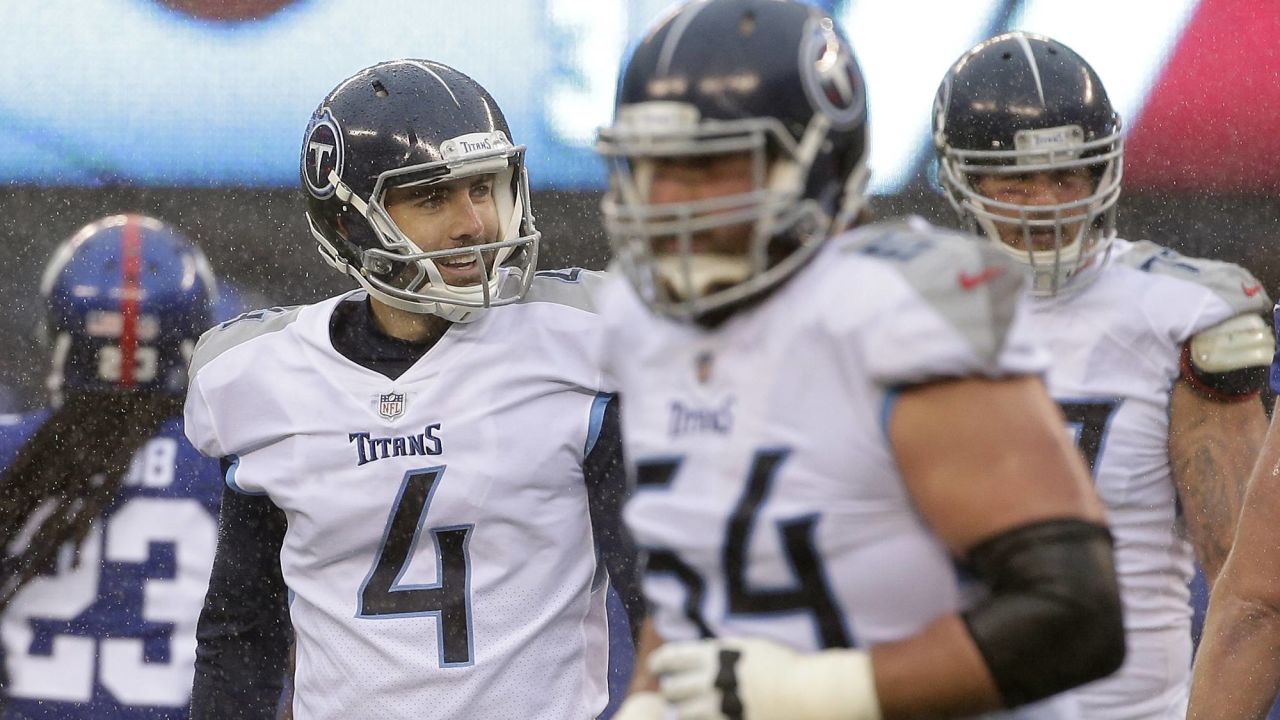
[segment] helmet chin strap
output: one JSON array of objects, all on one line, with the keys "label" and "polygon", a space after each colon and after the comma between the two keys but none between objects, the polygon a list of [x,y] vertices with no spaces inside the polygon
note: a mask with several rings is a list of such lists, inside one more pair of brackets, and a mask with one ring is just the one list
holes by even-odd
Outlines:
[{"label": "helmet chin strap", "polygon": [[[1060,242],[1055,249],[1037,251],[1026,247],[1014,247],[1002,240],[998,227],[999,221],[984,212],[974,212],[970,210],[969,216],[988,240],[1018,263],[1027,268],[1030,280],[1028,293],[1038,296],[1050,296],[1060,294],[1078,272],[1091,264],[1091,259],[1084,257],[1090,232],[1089,223],[1082,223],[1071,242]],[[1025,237],[1026,229],[1010,217],[1009,225],[1018,227]]]},{"label": "helmet chin strap", "polygon": [[398,298],[377,287],[362,273],[350,264],[316,226],[308,213],[307,218],[313,236],[319,244],[318,249],[328,264],[346,275],[351,277],[376,300],[394,309],[417,314],[434,314],[451,322],[462,323],[473,322],[489,308],[460,306],[448,303],[415,301]]},{"label": "helmet chin strap", "polygon": [[711,254],[701,253],[682,256],[666,254],[655,257],[654,270],[671,295],[680,301],[704,297],[715,288],[736,285],[752,276],[753,265],[750,258],[741,254]]},{"label": "helmet chin strap", "polygon": [[463,324],[473,322],[482,316],[490,308],[457,306],[449,303],[435,302],[407,301],[388,294],[376,288],[362,278],[357,278],[373,299],[395,309],[416,314],[426,314],[435,315],[451,322]]}]

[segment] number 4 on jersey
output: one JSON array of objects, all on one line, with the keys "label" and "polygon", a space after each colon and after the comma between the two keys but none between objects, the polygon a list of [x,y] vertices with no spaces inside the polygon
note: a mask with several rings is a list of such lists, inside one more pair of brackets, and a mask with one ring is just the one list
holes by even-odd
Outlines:
[{"label": "number 4 on jersey", "polygon": [[473,664],[474,659],[471,636],[469,555],[467,545],[474,525],[461,525],[430,529],[436,551],[437,581],[430,585],[400,585],[419,540],[432,498],[445,469],[441,466],[407,472],[393,507],[375,562],[359,591],[357,617],[373,619],[433,615],[437,616],[437,632],[441,667],[463,667]]}]

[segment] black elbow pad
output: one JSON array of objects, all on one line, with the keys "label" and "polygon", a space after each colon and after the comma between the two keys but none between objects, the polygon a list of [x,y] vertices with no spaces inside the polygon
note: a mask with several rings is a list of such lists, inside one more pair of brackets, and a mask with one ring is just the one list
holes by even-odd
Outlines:
[{"label": "black elbow pad", "polygon": [[970,567],[989,589],[989,596],[962,616],[993,677],[1007,708],[1026,704],[1109,675],[1119,668],[1125,656],[1125,640],[1118,586],[1115,573],[1111,533],[1103,525],[1077,520],[1050,520],[1019,527],[982,542],[969,555]]}]

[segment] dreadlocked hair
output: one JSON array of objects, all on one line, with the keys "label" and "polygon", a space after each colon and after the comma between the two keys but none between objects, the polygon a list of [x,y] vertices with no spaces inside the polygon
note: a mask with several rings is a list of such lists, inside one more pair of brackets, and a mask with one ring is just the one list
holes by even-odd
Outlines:
[{"label": "dreadlocked hair", "polygon": [[0,478],[0,547],[5,556],[0,566],[0,612],[7,606],[14,596],[29,580],[54,563],[61,547],[69,541],[79,547],[102,512],[115,499],[137,450],[155,434],[162,422],[181,413],[182,397],[156,393],[96,393],[68,395],[63,403],[29,439]]}]

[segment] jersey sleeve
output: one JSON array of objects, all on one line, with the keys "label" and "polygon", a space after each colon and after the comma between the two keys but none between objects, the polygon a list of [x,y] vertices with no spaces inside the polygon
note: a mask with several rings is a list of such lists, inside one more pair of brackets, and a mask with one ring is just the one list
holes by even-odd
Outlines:
[{"label": "jersey sleeve", "polygon": [[620,388],[617,352],[628,345],[622,342],[625,332],[625,328],[636,311],[635,306],[639,304],[625,278],[619,272],[608,272],[599,293],[599,303],[601,318],[601,330],[594,338],[590,346],[591,360],[600,371],[602,391],[617,392]]},{"label": "jersey sleeve", "polygon": [[261,414],[261,402],[269,389],[269,381],[263,379],[260,370],[263,358],[270,350],[255,355],[259,346],[250,347],[246,344],[282,330],[295,321],[303,307],[273,308],[251,312],[206,331],[197,343],[191,362],[188,389],[184,407],[184,431],[191,444],[204,455],[219,458],[240,453],[253,439],[254,420]]},{"label": "jersey sleeve", "polygon": [[184,405],[184,431],[188,440],[200,453],[208,457],[218,458],[226,454],[218,437],[210,407],[196,378],[192,378],[189,384]]},{"label": "jersey sleeve", "polygon": [[1182,307],[1186,317],[1178,318],[1177,341],[1184,342],[1199,333],[1237,316],[1249,314],[1265,315],[1272,306],[1272,301],[1261,282],[1246,269],[1234,263],[1186,256],[1151,242],[1137,242],[1119,258],[1119,262],[1144,272],[1178,281],[1170,284],[1169,295],[1153,297],[1148,313],[1153,315],[1178,306],[1177,296],[1195,295],[1193,307]]},{"label": "jersey sleeve", "polygon": [[845,339],[860,352],[860,360],[874,380],[888,386],[912,385],[941,379],[979,376],[993,378],[1046,372],[1050,359],[1029,315],[1024,273],[1010,258],[979,239],[914,224],[892,227],[849,249],[867,259],[858,281],[874,286],[873,299],[857,323],[856,336]]},{"label": "jersey sleeve", "polygon": [[292,633],[288,617],[287,592],[278,560],[286,526],[284,514],[265,497],[250,497],[226,489],[223,494],[217,547],[205,603],[198,622],[195,673],[191,704],[191,720],[274,720],[283,688]]},{"label": "jersey sleeve", "polygon": [[600,311],[604,294],[611,281],[609,274],[578,268],[537,271],[529,290],[519,303],[524,305],[551,304],[574,309],[568,313],[560,312],[547,313],[540,318],[540,328],[555,338],[566,350],[561,369],[585,387],[598,392],[612,393],[616,389],[601,371],[602,336],[605,330],[605,320]]},{"label": "jersey sleeve", "polygon": [[618,398],[602,393],[593,408],[593,421],[583,468],[594,540],[598,554],[625,608],[634,640],[643,620],[644,602],[636,561],[636,548],[622,518],[622,509],[626,500],[627,486]]}]

